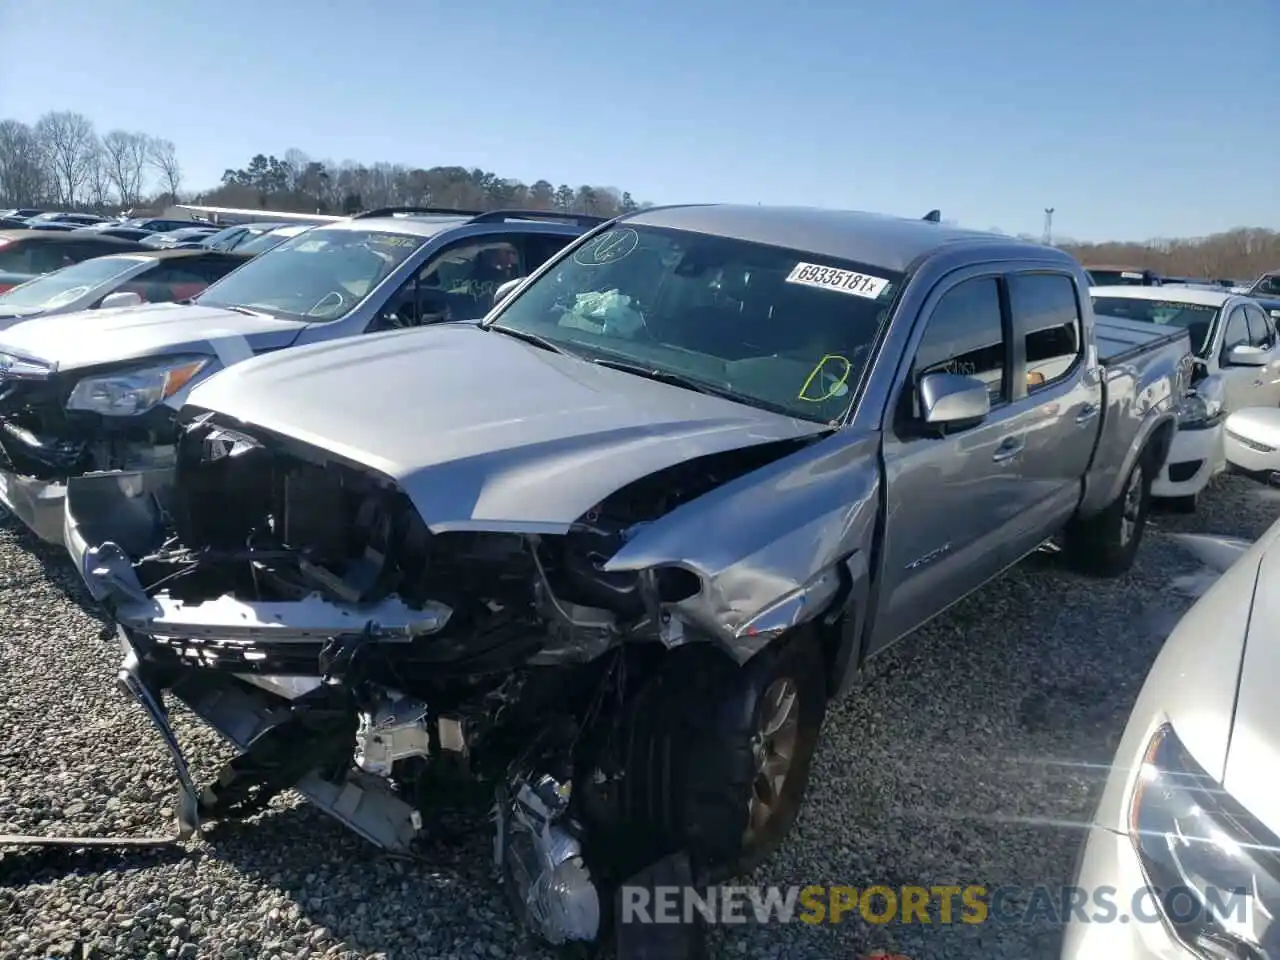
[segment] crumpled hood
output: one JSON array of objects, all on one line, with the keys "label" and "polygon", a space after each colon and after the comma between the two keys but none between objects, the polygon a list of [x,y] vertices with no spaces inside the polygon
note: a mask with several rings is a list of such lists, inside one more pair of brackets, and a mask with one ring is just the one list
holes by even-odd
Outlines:
[{"label": "crumpled hood", "polygon": [[188,351],[232,355],[241,360],[246,353],[245,342],[262,338],[291,342],[307,324],[203,306],[164,303],[33,317],[0,331],[0,351],[49,362],[61,370]]},{"label": "crumpled hood", "polygon": [[[1280,540],[1276,539],[1279,522],[1269,532],[1271,543],[1261,562],[1252,596],[1253,607],[1248,617],[1248,629],[1223,784],[1228,792],[1275,833],[1280,835],[1280,795],[1274,790],[1274,773],[1280,766],[1280,699],[1275,694],[1275,683],[1280,674],[1280,589]],[[1241,609],[1246,609],[1251,597],[1240,596]],[[1233,704],[1225,701],[1221,708],[1229,713]],[[1213,637],[1205,636],[1205,643],[1211,642]]]},{"label": "crumpled hood", "polygon": [[563,356],[470,324],[448,324],[302,347],[256,358],[215,376],[191,391],[189,405],[216,411],[319,448],[381,472],[398,482],[432,529],[493,529],[557,532],[626,483],[695,457],[773,441],[823,433],[826,425],[791,418]]}]

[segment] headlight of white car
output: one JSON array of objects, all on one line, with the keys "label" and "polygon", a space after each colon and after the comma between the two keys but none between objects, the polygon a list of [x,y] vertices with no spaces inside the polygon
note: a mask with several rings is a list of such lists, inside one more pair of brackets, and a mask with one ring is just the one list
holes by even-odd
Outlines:
[{"label": "headlight of white car", "polygon": [[91,412],[107,416],[133,416],[147,412],[182,389],[210,362],[208,358],[186,359],[83,379],[72,390],[66,404],[67,410]]},{"label": "headlight of white car", "polygon": [[1189,390],[1177,406],[1178,421],[1182,425],[1193,426],[1204,423],[1219,415],[1223,409],[1225,397],[1222,379],[1214,374],[1206,377]]},{"label": "headlight of white car", "polygon": [[1280,841],[1229,796],[1192,758],[1168,724],[1159,729],[1148,746],[1131,802],[1129,827],[1146,879],[1171,930],[1196,957],[1211,960],[1266,960],[1280,956],[1280,926],[1272,921],[1280,905]]}]

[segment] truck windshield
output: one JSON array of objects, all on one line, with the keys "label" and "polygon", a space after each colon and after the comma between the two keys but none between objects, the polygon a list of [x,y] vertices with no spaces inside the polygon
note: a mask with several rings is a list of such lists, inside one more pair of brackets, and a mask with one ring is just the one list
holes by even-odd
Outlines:
[{"label": "truck windshield", "polygon": [[0,295],[0,305],[25,309],[51,309],[83,295],[95,287],[125,274],[138,265],[139,258],[120,256],[95,258],[62,268],[46,275],[35,278]]},{"label": "truck windshield", "polygon": [[209,287],[194,300],[204,306],[261,310],[278,317],[316,322],[338,320],[353,311],[385,277],[424,244],[428,238],[391,232],[345,229],[312,229],[287,240],[248,262]]},{"label": "truck windshield", "polygon": [[1184,328],[1188,330],[1193,349],[1198,354],[1202,354],[1209,344],[1215,324],[1220,313],[1220,307],[1210,305],[1166,300],[1158,300],[1133,297],[1092,297],[1093,310],[1096,315]]},{"label": "truck windshield", "polygon": [[553,264],[552,268],[492,316],[493,327],[528,334],[589,360],[615,363],[696,383],[741,402],[808,420],[831,422],[843,416],[857,395],[872,346],[886,321],[904,278],[901,273],[791,250],[677,230],[625,225],[606,231]]}]

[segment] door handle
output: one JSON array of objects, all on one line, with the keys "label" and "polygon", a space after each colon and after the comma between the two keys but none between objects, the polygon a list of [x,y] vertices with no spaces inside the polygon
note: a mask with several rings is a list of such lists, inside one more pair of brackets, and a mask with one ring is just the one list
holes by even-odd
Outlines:
[{"label": "door handle", "polygon": [[1020,437],[1009,437],[1004,439],[994,453],[992,458],[994,462],[1005,462],[1015,457],[1022,452],[1025,446],[1025,441]]},{"label": "door handle", "polygon": [[1099,407],[1091,403],[1087,403],[1080,410],[1075,419],[1076,424],[1084,424],[1096,417],[1099,412]]}]

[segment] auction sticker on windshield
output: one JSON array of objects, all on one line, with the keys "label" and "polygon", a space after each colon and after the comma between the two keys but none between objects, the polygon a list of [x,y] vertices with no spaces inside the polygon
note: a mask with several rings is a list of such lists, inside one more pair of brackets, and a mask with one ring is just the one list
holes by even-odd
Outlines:
[{"label": "auction sticker on windshield", "polygon": [[871,299],[877,299],[890,282],[886,279],[856,272],[809,263],[799,262],[788,276],[786,282],[820,288]]},{"label": "auction sticker on windshield", "polygon": [[621,260],[635,250],[639,242],[639,234],[634,230],[627,227],[610,231],[575,252],[574,260],[582,266],[601,266]]}]

